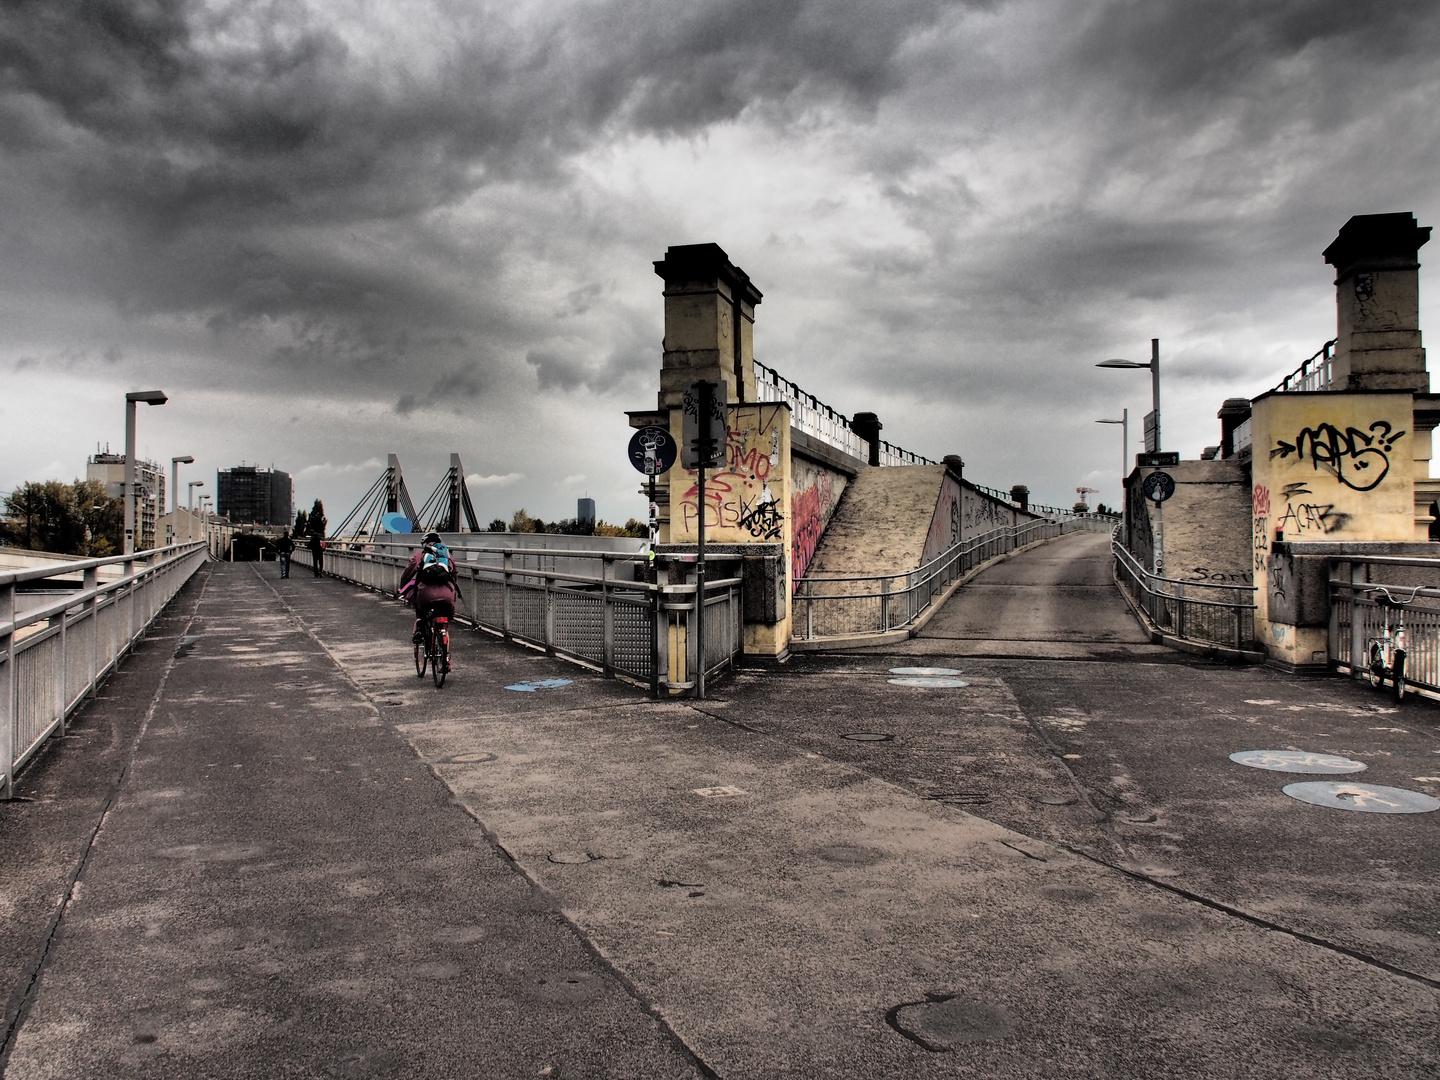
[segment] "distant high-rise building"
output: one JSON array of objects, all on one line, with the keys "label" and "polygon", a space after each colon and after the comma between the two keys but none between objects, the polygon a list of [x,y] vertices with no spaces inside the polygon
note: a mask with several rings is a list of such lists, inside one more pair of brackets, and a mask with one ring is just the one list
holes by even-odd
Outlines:
[{"label": "distant high-rise building", "polygon": [[578,499],[577,504],[577,520],[584,522],[594,523],[596,519],[596,506],[595,501],[591,498],[583,497]]},{"label": "distant high-rise building", "polygon": [[[166,478],[162,464],[136,459],[137,507],[137,524],[138,532],[136,550],[148,550],[158,546],[156,523],[165,506],[166,496]],[[126,459],[124,454],[110,453],[108,447],[87,459],[86,478],[104,483],[111,498],[123,497]]]},{"label": "distant high-rise building", "polygon": [[289,526],[294,521],[292,480],[287,472],[242,465],[217,472],[217,513],[235,524],[252,524],[274,526]]}]

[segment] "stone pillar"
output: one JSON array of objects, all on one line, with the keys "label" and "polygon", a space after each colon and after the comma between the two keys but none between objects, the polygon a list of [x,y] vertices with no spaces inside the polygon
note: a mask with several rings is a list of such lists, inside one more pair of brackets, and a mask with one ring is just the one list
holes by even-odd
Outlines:
[{"label": "stone pillar", "polygon": [[1337,334],[1330,389],[1335,390],[1405,390],[1428,394],[1429,384],[1419,326],[1418,295],[1418,249],[1428,241],[1431,228],[1418,226],[1411,212],[1353,216],[1341,229],[1337,237],[1323,253],[1325,261],[1336,268]]},{"label": "stone pillar", "polygon": [[1029,491],[1028,486],[1022,484],[1012,486],[1010,494],[1012,502],[1022,510],[1028,511],[1028,505]]},{"label": "stone pillar", "polygon": [[855,414],[851,421],[851,428],[858,437],[866,441],[869,445],[868,465],[879,466],[880,438],[880,433],[883,428],[876,414],[869,412],[860,412]]},{"label": "stone pillar", "polygon": [[735,266],[718,244],[670,246],[664,259],[654,263],[656,273],[664,279],[665,331],[658,407],[662,410],[680,407],[685,388],[700,379],[723,384],[729,403],[755,403],[756,397],[753,356],[754,310],[763,297],[744,271]]}]

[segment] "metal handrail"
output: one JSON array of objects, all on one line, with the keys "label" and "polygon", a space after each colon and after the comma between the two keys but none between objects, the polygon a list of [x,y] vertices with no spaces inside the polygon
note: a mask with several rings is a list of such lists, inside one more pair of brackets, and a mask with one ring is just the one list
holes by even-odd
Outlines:
[{"label": "metal handrail", "polygon": [[1272,392],[1299,392],[1327,390],[1332,382],[1332,364],[1333,358],[1331,350],[1337,343],[1337,339],[1331,339],[1273,388]]},{"label": "metal handrail", "polygon": [[[1117,578],[1153,625],[1180,640],[1241,650],[1253,643],[1256,606],[1253,600],[1254,586],[1217,584],[1160,577],[1145,569],[1122,544],[1118,525],[1112,535],[1111,547],[1117,570]],[[1230,600],[1215,600],[1188,594],[1193,589],[1228,591],[1231,595]],[[1253,595],[1251,600],[1243,601],[1238,598],[1246,591]]]},{"label": "metal handrail", "polygon": [[[132,648],[157,615],[205,560],[208,542],[194,542],[119,556],[62,563],[0,574],[0,798],[10,798],[14,775],[56,732],[63,734],[67,718],[86,700]],[[49,578],[70,579],[78,570],[82,575],[82,587],[23,611],[16,611],[17,584]],[[133,568],[112,579],[99,582],[98,568],[122,563]]]}]

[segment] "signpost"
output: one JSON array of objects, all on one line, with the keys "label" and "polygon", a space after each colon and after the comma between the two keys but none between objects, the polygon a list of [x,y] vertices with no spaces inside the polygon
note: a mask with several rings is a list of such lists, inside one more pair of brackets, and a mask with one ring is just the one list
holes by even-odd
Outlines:
[{"label": "signpost", "polygon": [[1154,502],[1156,507],[1156,529],[1155,542],[1152,555],[1153,573],[1159,576],[1163,575],[1164,568],[1163,545],[1163,502],[1172,497],[1176,489],[1174,477],[1163,471],[1156,471],[1147,475],[1142,482],[1142,492],[1144,496]]},{"label": "signpost", "polygon": [[646,426],[636,431],[630,441],[627,453],[633,467],[647,477],[649,510],[649,560],[651,584],[656,586],[653,596],[653,614],[651,641],[651,693],[658,698],[660,603],[659,583],[655,578],[655,548],[658,541],[658,508],[656,494],[656,477],[665,473],[674,465],[679,450],[669,430],[655,426]]},{"label": "signpost", "polygon": [[691,385],[685,392],[682,403],[682,436],[681,459],[683,467],[697,470],[697,511],[696,606],[694,627],[697,659],[695,676],[696,698],[703,698],[705,691],[705,472],[707,468],[721,467],[725,461],[723,436],[726,430],[726,405],[725,392],[719,384],[701,380]]}]

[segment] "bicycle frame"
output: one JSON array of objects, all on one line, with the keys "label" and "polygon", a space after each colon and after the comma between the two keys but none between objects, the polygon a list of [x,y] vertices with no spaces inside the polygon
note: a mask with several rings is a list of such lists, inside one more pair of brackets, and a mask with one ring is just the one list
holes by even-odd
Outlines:
[{"label": "bicycle frame", "polygon": [[[1404,608],[1414,601],[1421,587],[1411,589],[1408,598],[1400,599],[1393,595],[1390,588],[1381,586],[1368,591],[1383,597],[1379,602],[1383,615],[1381,632],[1367,641],[1367,658],[1371,684],[1378,689],[1388,677],[1391,681],[1396,700],[1402,699],[1404,694],[1404,668],[1406,656],[1406,641],[1404,623]],[[1392,608],[1395,613],[1395,625],[1392,632],[1391,617]]]}]

